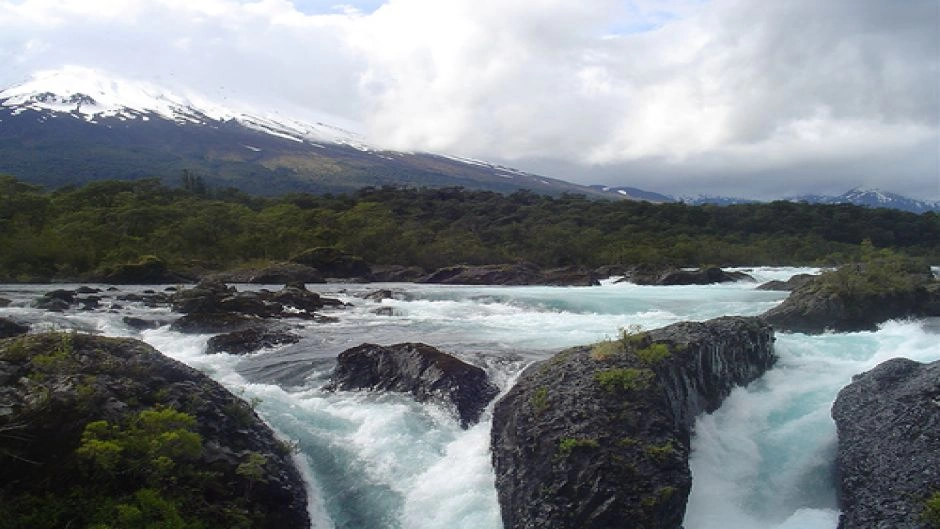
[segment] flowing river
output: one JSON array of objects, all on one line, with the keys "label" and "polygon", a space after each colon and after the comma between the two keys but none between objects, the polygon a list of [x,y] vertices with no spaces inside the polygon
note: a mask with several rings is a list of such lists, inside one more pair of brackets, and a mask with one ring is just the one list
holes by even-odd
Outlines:
[{"label": "flowing river", "polygon": [[[684,320],[703,320],[724,315],[758,315],[781,301],[787,293],[755,290],[756,284],[814,270],[760,268],[746,270],[759,282],[701,286],[651,287],[608,281],[598,287],[469,287],[407,284],[307,285],[310,289],[354,305],[331,313],[338,323],[298,322],[302,342],[245,356],[204,354],[209,335],[185,335],[163,328],[138,332],[122,323],[123,316],[170,320],[174,317],[166,308],[149,308],[138,302],[120,302],[121,308],[109,307],[110,298],[94,311],[45,312],[28,306],[33,300],[52,288],[73,288],[79,285],[0,285],[0,296],[14,300],[0,315],[33,325],[33,330],[70,330],[139,338],[168,355],[205,372],[237,394],[257,402],[257,411],[280,435],[298,444],[297,461],[309,484],[310,508],[314,529],[502,529],[489,454],[490,414],[466,431],[441,407],[417,404],[402,395],[321,391],[339,352],[364,342],[387,344],[411,341],[427,343],[486,369],[505,392],[525,365],[548,357],[566,347],[594,342],[617,334],[619,328],[637,324],[648,330]],[[856,374],[896,356],[922,361],[940,360],[939,330],[935,321],[889,322],[875,332],[811,335],[777,333],[776,350],[781,360],[761,379],[732,393],[720,410],[697,421],[692,446],[693,487],[685,520],[686,529],[835,529],[838,517],[832,474],[836,435],[828,410],[838,391]],[[361,297],[380,288],[392,289],[396,298],[372,302]],[[143,292],[142,287],[120,287],[120,293]],[[239,284],[239,290],[265,287]]]}]

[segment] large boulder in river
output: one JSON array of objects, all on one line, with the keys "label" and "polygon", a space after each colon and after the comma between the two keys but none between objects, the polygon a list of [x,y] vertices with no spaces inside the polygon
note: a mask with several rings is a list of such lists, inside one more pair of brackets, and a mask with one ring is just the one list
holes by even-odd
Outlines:
[{"label": "large boulder in river", "polygon": [[279,441],[249,405],[206,376],[167,357],[140,341],[78,334],[51,333],[0,340],[0,526],[45,529],[72,527],[245,527],[264,529],[300,528],[309,526],[304,482],[292,462],[290,447]]},{"label": "large boulder in river", "polygon": [[437,401],[454,408],[464,428],[477,422],[482,412],[490,401],[498,394],[498,388],[489,381],[485,371],[423,343],[403,343],[385,347],[371,344],[364,344],[344,351],[338,357],[338,363],[327,389],[332,390],[361,390],[403,392],[412,394],[418,402]]},{"label": "large boulder in river", "polygon": [[923,517],[926,501],[934,494],[940,493],[940,362],[925,364],[898,358],[883,363],[870,371],[855,377],[850,385],[841,390],[832,408],[832,413],[838,432],[838,470],[840,481],[840,506],[842,513],[838,529],[926,529],[928,525]]},{"label": "large boulder in river", "polygon": [[819,333],[829,330],[844,332],[873,330],[881,323],[891,319],[931,316],[940,316],[940,290],[931,276],[923,271],[907,271],[899,269],[888,272],[873,266],[851,265],[821,275],[794,290],[783,303],[765,312],[762,316],[780,330],[808,333]]},{"label": "large boulder in river", "polygon": [[506,529],[607,529],[615,527],[635,527],[647,529],[679,529],[692,483],[688,461],[691,428],[697,414],[714,411],[735,386],[747,384],[774,364],[772,328],[759,318],[727,317],[700,323],[682,323],[615,341],[570,349],[526,369],[515,385],[495,406],[491,438],[491,448],[502,519]]},{"label": "large boulder in river", "polygon": [[264,348],[300,342],[300,336],[282,329],[254,328],[249,328],[244,330],[214,336],[208,340],[206,352],[211,354],[224,352],[234,354],[246,354],[255,352]]}]

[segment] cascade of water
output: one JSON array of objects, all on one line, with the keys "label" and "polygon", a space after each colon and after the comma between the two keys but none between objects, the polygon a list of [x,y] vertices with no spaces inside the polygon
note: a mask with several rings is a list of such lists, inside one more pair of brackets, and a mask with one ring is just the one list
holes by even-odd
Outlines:
[{"label": "cascade of water", "polygon": [[[483,366],[504,390],[525,365],[568,347],[616,336],[618,328],[637,323],[649,329],[683,320],[701,320],[728,314],[757,315],[782,300],[786,293],[756,291],[753,283],[691,287],[645,287],[609,282],[598,288],[515,287],[447,287],[427,285],[387,285],[403,294],[398,299],[375,302],[354,297],[380,285],[322,285],[317,290],[353,302],[355,306],[337,313],[338,324],[302,324],[302,343],[240,357],[204,354],[207,335],[181,335],[165,328],[138,332],[121,323],[124,315],[169,319],[169,312],[128,303],[116,312],[70,312],[55,314],[28,308],[28,302],[50,288],[46,286],[0,286],[0,294],[15,301],[10,307],[0,309],[0,316],[14,315],[46,330],[75,328],[143,339],[165,353],[209,374],[239,395],[260,398],[259,413],[284,436],[298,443],[298,458],[310,482],[311,512],[315,528],[499,529],[501,525],[488,452],[489,418],[465,431],[443,408],[416,404],[404,396],[361,393],[325,393],[320,390],[338,352],[363,342],[390,343],[421,340]],[[745,389],[736,390],[717,413],[699,419],[693,444],[693,490],[685,523],[687,529],[834,529],[837,515],[830,471],[836,435],[827,411],[838,389],[850,381],[851,376],[895,355],[923,361],[940,359],[940,341],[918,323],[890,323],[877,332],[813,336],[778,334],[779,364],[762,379]],[[783,279],[803,269],[757,269],[749,271],[760,280]],[[393,307],[392,316],[374,314],[375,307]]]}]

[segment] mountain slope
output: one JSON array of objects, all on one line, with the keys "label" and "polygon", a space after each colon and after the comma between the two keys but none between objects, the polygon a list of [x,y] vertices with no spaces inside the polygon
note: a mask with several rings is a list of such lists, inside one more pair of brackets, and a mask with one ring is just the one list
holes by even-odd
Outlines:
[{"label": "mountain slope", "polygon": [[[805,195],[786,198],[782,200],[815,204],[851,204],[865,207],[894,209],[916,213],[924,213],[930,211],[940,211],[940,202],[919,200],[873,188],[869,189],[858,187],[837,196],[821,195]],[[592,185],[591,188],[603,193],[620,197],[659,203],[680,202],[690,205],[713,205],[724,206],[738,204],[755,204],[763,201],[744,198],[702,195],[681,197],[666,195],[625,186]]]},{"label": "mountain slope", "polygon": [[812,195],[806,195],[789,198],[787,200],[798,202],[829,204],[849,203],[867,207],[876,207],[896,209],[917,213],[923,213],[929,211],[940,211],[940,203],[936,202],[918,200],[874,188],[866,188],[858,187],[850,190],[838,196]]},{"label": "mountain slope", "polygon": [[250,193],[275,194],[296,191],[321,192],[344,192],[367,186],[399,185],[437,187],[458,186],[504,192],[527,189],[546,194],[577,193],[594,196],[604,195],[589,188],[480,161],[423,153],[390,152],[372,148],[352,132],[320,122],[308,123],[273,114],[219,105],[196,94],[181,94],[148,83],[108,77],[94,70],[70,67],[37,74],[22,84],[0,91],[0,173],[10,173],[24,180],[50,186],[77,184],[93,180],[156,177],[174,183],[183,170],[192,170],[212,186],[235,187]]}]

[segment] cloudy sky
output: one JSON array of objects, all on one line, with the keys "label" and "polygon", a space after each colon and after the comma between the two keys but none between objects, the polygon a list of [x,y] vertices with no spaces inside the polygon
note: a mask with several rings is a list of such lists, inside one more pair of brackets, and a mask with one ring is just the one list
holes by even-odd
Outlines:
[{"label": "cloudy sky", "polygon": [[940,0],[413,0],[361,0],[338,6],[339,0],[0,0],[0,87],[21,81],[33,71],[69,65],[88,66],[117,74],[310,117],[315,115],[355,129],[375,144],[394,149],[432,151],[490,160],[576,182],[624,185],[677,194],[705,193],[768,198],[812,192],[841,193],[854,186],[870,186],[935,200],[940,199]]}]

